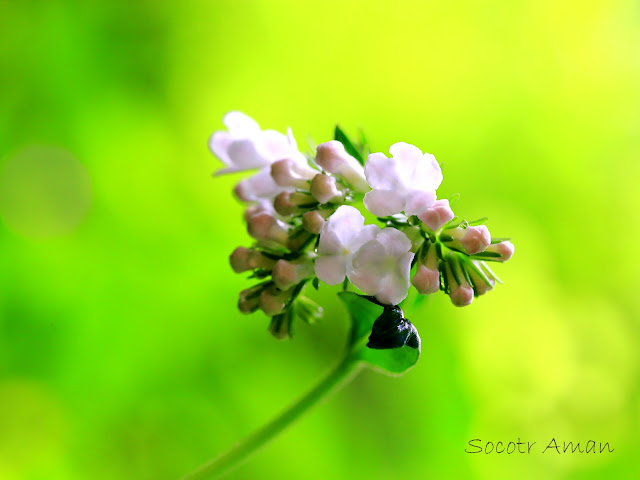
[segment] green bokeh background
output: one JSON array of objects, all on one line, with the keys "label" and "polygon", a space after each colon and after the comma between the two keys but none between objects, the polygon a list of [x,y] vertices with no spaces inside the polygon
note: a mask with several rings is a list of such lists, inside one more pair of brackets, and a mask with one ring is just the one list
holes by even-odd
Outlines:
[{"label": "green bokeh background", "polygon": [[[206,150],[207,139],[229,109],[245,111],[266,128],[293,128],[298,140],[328,141],[336,121],[352,132],[363,126],[377,151],[402,140],[435,154],[446,173],[440,196],[462,193],[457,212],[475,218],[487,215],[493,235],[514,237],[516,256],[494,270],[506,283],[465,309],[454,308],[443,294],[405,310],[422,334],[423,356],[415,369],[398,379],[367,372],[292,427],[228,479],[376,479],[399,478],[539,479],[638,478],[639,435],[638,330],[640,127],[640,8],[636,0],[568,1],[481,1],[310,2],[268,1],[94,2],[1,1],[0,9],[0,479],[171,479],[179,477],[261,425],[312,385],[335,360],[346,337],[347,322],[331,288],[322,288],[317,298],[326,307],[326,319],[315,327],[300,326],[294,341],[278,342],[266,334],[267,318],[259,314],[246,317],[236,311],[237,292],[249,284],[228,267],[228,253],[249,240],[241,220],[242,208],[229,194],[238,177],[210,177],[221,164]],[[468,439],[537,441],[538,451],[529,455],[466,454]],[[540,453],[552,437],[559,441],[609,441],[616,452],[602,455]],[[31,161],[34,145],[51,153],[51,163]]]}]

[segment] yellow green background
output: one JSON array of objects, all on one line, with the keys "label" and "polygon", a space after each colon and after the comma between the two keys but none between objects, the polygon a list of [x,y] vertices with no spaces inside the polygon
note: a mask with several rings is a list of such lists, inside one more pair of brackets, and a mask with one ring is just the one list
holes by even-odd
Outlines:
[{"label": "yellow green background", "polygon": [[[250,284],[228,267],[228,255],[236,246],[250,243],[231,189],[239,177],[210,177],[221,164],[206,150],[207,139],[229,109],[244,111],[266,128],[292,127],[300,143],[329,140],[336,121],[352,133],[363,127],[377,152],[404,140],[436,155],[446,175],[439,196],[462,193],[456,212],[474,218],[487,215],[492,234],[513,237],[517,252],[510,263],[494,268],[506,283],[464,309],[454,308],[443,294],[404,311],[421,333],[423,353],[418,365],[403,378],[390,378],[369,371],[289,429],[228,479],[567,479],[638,478],[639,436],[638,328],[640,128],[640,7],[635,0],[569,1],[289,1],[73,2],[0,1],[0,477],[4,480],[77,479],[176,479],[261,425],[316,382],[339,355],[348,325],[332,288],[322,288],[316,297],[326,310],[324,322],[311,328],[301,324],[293,341],[278,342],[266,333],[267,318],[258,313],[247,317],[236,312],[237,292]],[[529,455],[466,454],[468,439],[537,441],[536,451]],[[616,452],[602,455],[539,453],[551,441],[609,441]]]}]

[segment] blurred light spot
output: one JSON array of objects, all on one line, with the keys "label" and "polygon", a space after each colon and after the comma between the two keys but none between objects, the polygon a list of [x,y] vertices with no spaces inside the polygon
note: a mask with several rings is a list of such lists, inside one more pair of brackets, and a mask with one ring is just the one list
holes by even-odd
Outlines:
[{"label": "blurred light spot", "polygon": [[8,226],[18,233],[31,238],[44,238],[58,236],[72,231],[86,215],[91,202],[91,187],[89,174],[83,165],[68,151],[60,148],[41,146],[30,146],[8,157],[0,168],[0,214]]},{"label": "blurred light spot", "polygon": [[66,438],[66,419],[57,396],[41,384],[20,380],[4,382],[0,384],[0,478],[6,478],[5,473],[22,472],[17,478],[27,478],[28,474],[41,469],[43,465],[49,465],[57,459],[65,448]]}]

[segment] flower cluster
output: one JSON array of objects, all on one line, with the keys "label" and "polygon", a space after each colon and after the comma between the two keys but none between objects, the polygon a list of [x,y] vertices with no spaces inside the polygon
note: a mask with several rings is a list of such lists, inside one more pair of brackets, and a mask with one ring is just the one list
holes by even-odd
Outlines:
[{"label": "flower cluster", "polygon": [[[442,171],[434,156],[406,143],[396,143],[389,148],[390,157],[382,153],[369,153],[366,141],[356,145],[337,126],[335,139],[318,145],[313,155],[301,154],[290,130],[287,135],[261,128],[251,119],[240,112],[230,112],[223,120],[229,131],[216,131],[209,141],[210,149],[227,166],[217,174],[257,169],[252,176],[241,181],[235,188],[236,197],[247,204],[245,215],[248,233],[255,241],[251,248],[239,247],[230,255],[231,266],[236,273],[248,272],[258,283],[240,293],[239,308],[245,314],[260,309],[271,318],[270,331],[278,338],[290,337],[294,319],[298,317],[310,323],[319,318],[322,309],[301,294],[307,283],[352,286],[384,305],[396,306],[407,297],[411,284],[423,296],[443,290],[455,306],[464,306],[493,288],[499,280],[487,265],[488,261],[504,262],[513,256],[514,246],[508,239],[492,238],[483,221],[469,222],[455,216],[448,199],[437,199],[436,191],[443,180]],[[367,224],[364,214],[367,210],[379,224]]]}]

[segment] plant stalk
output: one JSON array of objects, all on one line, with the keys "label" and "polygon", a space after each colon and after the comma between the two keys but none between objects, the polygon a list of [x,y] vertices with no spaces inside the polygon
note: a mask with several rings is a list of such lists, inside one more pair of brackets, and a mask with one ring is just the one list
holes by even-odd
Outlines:
[{"label": "plant stalk", "polygon": [[182,480],[200,480],[216,478],[237,467],[259,450],[311,408],[352,380],[365,364],[360,361],[349,351],[343,360],[335,367],[329,373],[323,380],[289,408],[263,427],[241,441],[224,453],[204,464],[193,472],[183,477]]}]

